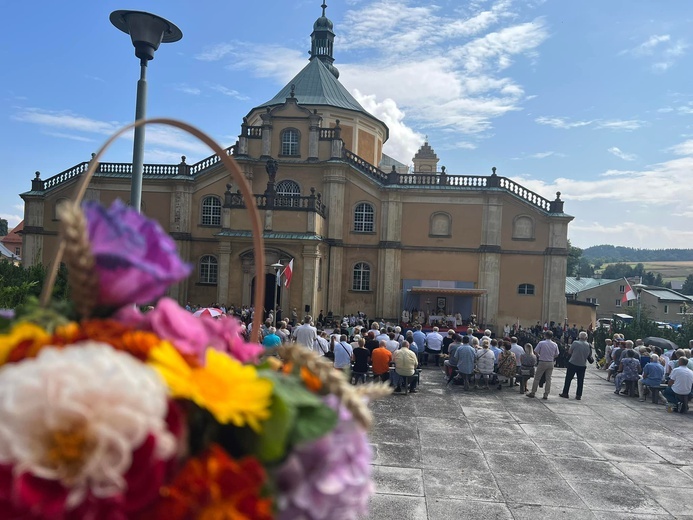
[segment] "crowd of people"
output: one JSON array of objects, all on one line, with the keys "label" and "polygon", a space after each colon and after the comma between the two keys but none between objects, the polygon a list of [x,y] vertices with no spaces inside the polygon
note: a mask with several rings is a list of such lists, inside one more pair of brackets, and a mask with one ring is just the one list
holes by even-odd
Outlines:
[{"label": "crowd of people", "polygon": [[[421,367],[441,367],[449,384],[460,385],[466,390],[488,389],[518,386],[520,392],[530,398],[535,398],[542,388],[541,399],[548,399],[551,393],[553,370],[556,366],[567,368],[559,398],[569,399],[573,379],[577,380],[574,399],[582,400],[585,374],[588,364],[595,363],[592,330],[536,324],[526,329],[504,326],[502,338],[497,338],[491,330],[478,331],[470,326],[464,334],[452,328],[443,334],[436,325],[426,333],[420,323],[403,330],[401,326],[378,322],[369,322],[362,313],[348,315],[336,322],[331,321],[331,312],[326,315],[321,311],[317,322],[308,314],[298,323],[296,308],[285,318],[278,309],[276,319],[269,313],[260,333],[262,343],[268,350],[292,341],[329,359],[337,370],[349,372],[353,384],[364,383],[369,376],[379,381],[389,381],[397,393],[406,386],[406,391],[416,393]],[[648,393],[652,394],[652,401],[668,404],[671,411],[686,413],[689,398],[693,398],[693,357],[690,349],[664,349],[659,346],[646,346],[642,340],[627,340],[617,333],[612,339],[607,339],[603,358],[597,364],[607,372],[607,381],[613,381],[615,394],[632,392],[636,387],[641,402],[645,401]],[[250,335],[254,310],[250,307],[232,307],[224,313],[240,318],[245,334]]]}]

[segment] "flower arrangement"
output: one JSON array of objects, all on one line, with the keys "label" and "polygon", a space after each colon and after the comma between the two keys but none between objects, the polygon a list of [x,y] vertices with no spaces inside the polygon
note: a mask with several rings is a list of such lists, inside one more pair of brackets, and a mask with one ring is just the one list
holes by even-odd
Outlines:
[{"label": "flower arrangement", "polygon": [[[261,360],[262,346],[243,340],[240,327],[233,319],[196,318],[164,295],[170,285],[188,276],[191,268],[178,258],[174,241],[155,223],[117,201],[107,210],[96,203],[64,204],[61,223],[72,296],[70,309],[32,304],[0,316],[0,510],[3,518],[97,519],[350,519],[365,514],[373,486],[370,473],[371,452],[366,433],[370,418],[366,401],[389,392],[378,384],[353,387],[328,364],[300,347],[282,347],[277,356]],[[154,303],[153,310],[143,313],[133,305]]]}]

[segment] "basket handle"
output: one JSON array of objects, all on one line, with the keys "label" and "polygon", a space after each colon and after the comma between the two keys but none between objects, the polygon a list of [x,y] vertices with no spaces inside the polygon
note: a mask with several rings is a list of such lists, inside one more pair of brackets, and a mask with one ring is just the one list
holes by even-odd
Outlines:
[{"label": "basket handle", "polygon": [[[238,184],[251,218],[255,266],[264,266],[265,262],[264,242],[260,214],[248,182],[234,159],[227,154],[218,143],[205,133],[193,126],[180,121],[168,118],[153,118],[151,119],[141,119],[120,129],[108,139],[91,160],[87,171],[80,180],[74,199],[74,204],[80,205],[86,192],[87,187],[97,168],[101,157],[114,141],[134,128],[151,124],[160,124],[174,127],[194,136],[211,148]],[[57,271],[63,256],[65,248],[65,241],[61,240],[40,297],[40,303],[43,308],[48,306],[57,275]],[[255,275],[254,300],[256,307],[265,293],[265,276]],[[262,313],[256,311],[252,322],[251,341],[258,342],[262,319]]]}]

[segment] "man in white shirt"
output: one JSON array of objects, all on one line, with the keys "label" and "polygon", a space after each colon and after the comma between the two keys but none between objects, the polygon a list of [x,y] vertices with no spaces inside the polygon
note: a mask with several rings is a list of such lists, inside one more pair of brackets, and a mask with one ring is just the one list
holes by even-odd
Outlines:
[{"label": "man in white shirt", "polygon": [[388,336],[388,340],[385,341],[387,350],[394,354],[398,349],[399,351],[400,346],[399,342],[395,339],[395,335],[392,331]]},{"label": "man in white shirt", "polygon": [[347,341],[347,335],[340,335],[340,342],[335,342],[334,349],[334,369],[343,370],[350,366],[353,349],[351,345]]},{"label": "man in white shirt", "polygon": [[312,316],[308,315],[303,319],[303,324],[295,328],[292,335],[297,344],[304,346],[310,350],[314,349],[317,338],[317,329],[311,324],[312,320]]},{"label": "man in white shirt", "polygon": [[431,354],[435,356],[436,366],[439,366],[443,339],[442,335],[439,334],[439,327],[433,327],[432,332],[426,335],[426,342],[424,358],[424,365],[427,366],[428,362],[428,355]]},{"label": "man in white shirt", "polygon": [[545,339],[539,342],[534,350],[537,357],[538,361],[531,392],[526,395],[527,397],[534,398],[542,376],[545,375],[546,382],[545,382],[543,399],[547,400],[551,387],[551,378],[554,366],[554,362],[559,353],[556,343],[552,341],[553,333],[548,329],[544,334]]},{"label": "man in white shirt", "polygon": [[693,397],[693,371],[688,369],[688,359],[685,357],[679,357],[678,362],[678,366],[672,370],[667,388],[662,391],[662,395],[667,399],[674,411],[685,414],[688,410],[688,406],[681,398],[685,396]]},{"label": "man in white shirt", "polygon": [[518,339],[514,336],[510,338],[511,344],[511,350],[515,355],[518,369],[518,373],[521,366],[521,356],[525,353],[523,348],[517,343]]}]

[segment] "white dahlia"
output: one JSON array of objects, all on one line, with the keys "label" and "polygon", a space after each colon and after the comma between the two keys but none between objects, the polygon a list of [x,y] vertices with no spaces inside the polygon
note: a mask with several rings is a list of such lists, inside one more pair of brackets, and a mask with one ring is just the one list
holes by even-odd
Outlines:
[{"label": "white dahlia", "polygon": [[167,412],[167,389],[155,371],[131,356],[102,343],[87,341],[62,349],[44,348],[36,359],[28,359],[16,364],[9,364],[0,369],[0,464],[12,465],[16,474],[30,473],[41,478],[59,481],[70,490],[67,507],[79,504],[89,492],[99,499],[123,493],[126,484],[123,476],[131,465],[133,452],[152,435],[156,442],[156,459],[166,460],[175,453],[175,440],[167,428],[165,420]]}]

